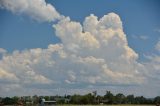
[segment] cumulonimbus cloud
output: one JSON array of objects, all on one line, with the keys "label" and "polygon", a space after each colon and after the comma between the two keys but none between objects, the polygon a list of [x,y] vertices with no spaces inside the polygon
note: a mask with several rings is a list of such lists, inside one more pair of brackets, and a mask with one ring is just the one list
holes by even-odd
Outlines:
[{"label": "cumulonimbus cloud", "polygon": [[[104,86],[112,84],[113,85],[130,85],[141,84],[145,82],[145,79],[142,74],[143,65],[137,62],[138,54],[132,49],[128,45],[125,33],[123,31],[122,23],[120,18],[117,14],[113,13],[109,13],[98,20],[98,17],[92,14],[85,19],[82,25],[78,22],[71,21],[69,17],[66,17],[60,20],[57,24],[53,25],[57,37],[61,38],[61,42],[58,44],[51,44],[45,49],[40,48],[21,51],[14,51],[13,53],[9,54],[5,52],[0,62],[1,69],[6,71],[5,74],[9,73],[9,75],[15,76],[17,82],[13,82],[16,84],[19,84],[19,88],[23,88],[27,89],[31,88],[38,89],[43,89],[44,87],[50,89],[55,89],[60,87],[77,89],[75,88],[86,88],[92,86],[97,86],[99,85]],[[3,80],[3,76],[0,76],[1,80]]]},{"label": "cumulonimbus cloud", "polygon": [[61,16],[56,10],[54,6],[45,2],[45,0],[0,0],[0,7],[8,10],[14,13],[23,14],[25,14],[34,19],[38,21],[50,21],[48,22],[54,21],[61,18]]}]

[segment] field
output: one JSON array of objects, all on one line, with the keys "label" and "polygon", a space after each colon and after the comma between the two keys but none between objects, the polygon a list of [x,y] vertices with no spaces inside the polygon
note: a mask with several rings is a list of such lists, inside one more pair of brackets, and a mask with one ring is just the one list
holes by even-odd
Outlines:
[{"label": "field", "polygon": [[156,106],[154,105],[55,105],[58,106]]},{"label": "field", "polygon": [[[157,106],[155,105],[44,105],[47,106]],[[4,105],[7,106],[14,106],[12,105]],[[37,106],[39,105],[34,105]],[[32,104],[31,106],[33,106]]]}]

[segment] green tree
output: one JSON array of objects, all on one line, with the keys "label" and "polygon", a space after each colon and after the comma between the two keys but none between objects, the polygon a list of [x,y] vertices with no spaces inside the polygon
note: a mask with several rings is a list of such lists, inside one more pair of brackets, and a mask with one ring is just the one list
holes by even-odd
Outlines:
[{"label": "green tree", "polygon": [[154,98],[154,103],[156,104],[160,104],[160,96],[158,96]]},{"label": "green tree", "polygon": [[34,95],[33,98],[33,102],[34,104],[38,104],[39,100],[39,97],[36,95]]},{"label": "green tree", "polygon": [[114,96],[110,91],[106,91],[106,95],[105,93],[104,98],[105,103],[109,104],[113,104],[114,102]]},{"label": "green tree", "polygon": [[128,104],[134,104],[135,100],[134,102],[134,95],[128,95],[126,98],[127,105]]},{"label": "green tree", "polygon": [[71,98],[71,102],[70,100],[71,104],[79,104],[81,102],[79,102],[81,98],[81,96],[79,95],[75,95],[77,94],[73,95]]},{"label": "green tree", "polygon": [[125,96],[122,94],[120,93],[115,96],[115,100],[117,104],[125,104]]},{"label": "green tree", "polygon": [[93,100],[94,98],[93,103],[96,104],[97,104],[97,100],[96,99],[97,95],[97,91],[93,91],[92,94],[93,92],[93,98],[94,96]]},{"label": "green tree", "polygon": [[45,96],[44,98],[47,102],[48,100],[49,102],[50,98],[49,96]]},{"label": "green tree", "polygon": [[98,104],[103,102],[103,97],[99,95],[96,97],[97,103]]},{"label": "green tree", "polygon": [[146,102],[146,98],[145,98],[142,96],[137,96],[139,97],[135,97],[135,104],[145,104]]},{"label": "green tree", "polygon": [[2,98],[2,103],[5,105],[11,105],[16,104],[15,100],[12,98],[7,97],[3,99]]}]

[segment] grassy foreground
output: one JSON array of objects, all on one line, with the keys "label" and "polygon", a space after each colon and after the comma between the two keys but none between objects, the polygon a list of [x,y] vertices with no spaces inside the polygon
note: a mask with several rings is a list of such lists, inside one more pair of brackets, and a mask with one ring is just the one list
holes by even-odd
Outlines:
[{"label": "grassy foreground", "polygon": [[55,105],[58,106],[156,106],[154,105]]}]

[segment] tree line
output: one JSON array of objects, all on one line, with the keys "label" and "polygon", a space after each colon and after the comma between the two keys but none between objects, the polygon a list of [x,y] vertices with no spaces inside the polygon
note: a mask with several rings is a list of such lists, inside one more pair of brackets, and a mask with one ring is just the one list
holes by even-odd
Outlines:
[{"label": "tree line", "polygon": [[97,95],[97,91],[94,91],[94,92],[83,95],[78,95],[76,94],[69,97],[69,96],[66,98],[70,98],[70,102],[68,103],[73,104],[160,104],[160,96],[158,96],[154,98],[146,98],[143,96],[139,96],[129,95],[125,96],[124,94],[120,93],[114,95],[112,92],[108,91],[106,91],[106,94],[102,96],[101,95]]},{"label": "tree line", "polygon": [[53,96],[37,96],[37,95],[30,97],[32,96],[18,97],[6,97],[0,98],[0,104],[9,105],[17,104],[19,103],[23,104],[30,103],[37,104],[39,99],[39,98],[43,98],[47,101],[56,101],[58,105],[59,104],[95,104],[93,105],[98,104],[160,104],[160,96],[158,96],[154,98],[146,98],[143,96],[134,96],[133,94],[131,95],[125,95],[121,93],[115,94],[111,93],[113,92],[108,91],[103,95],[98,95],[96,90],[94,92],[83,95],[77,94],[71,95],[57,96],[59,95]]}]

